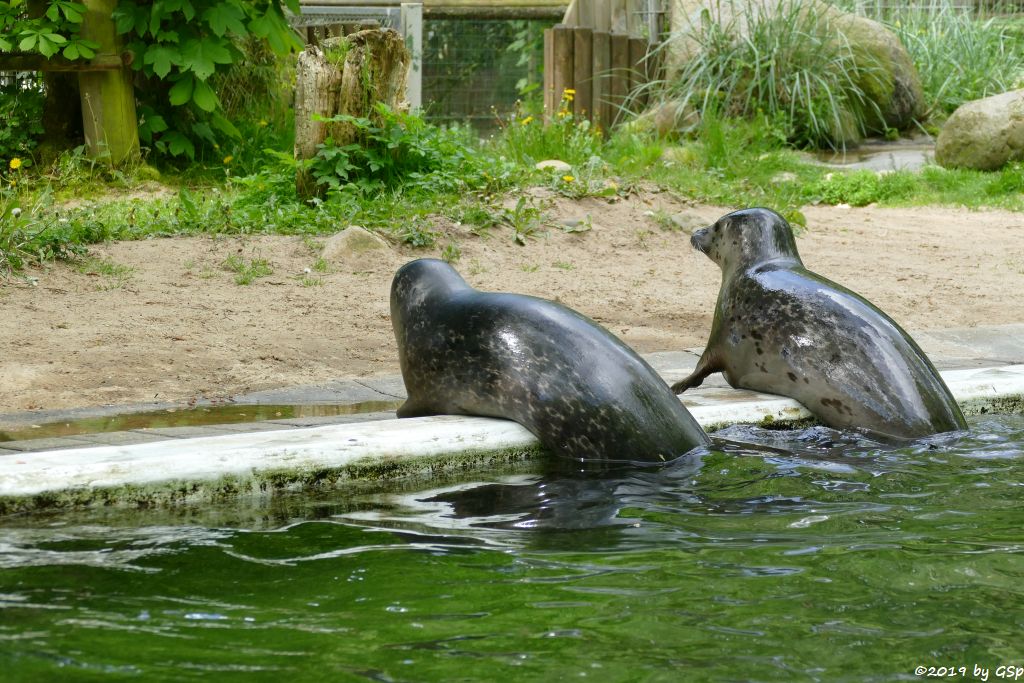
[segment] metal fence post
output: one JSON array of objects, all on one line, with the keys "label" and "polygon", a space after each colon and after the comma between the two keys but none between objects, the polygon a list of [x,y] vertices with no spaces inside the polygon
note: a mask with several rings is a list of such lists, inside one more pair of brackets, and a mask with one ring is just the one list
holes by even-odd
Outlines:
[{"label": "metal fence post", "polygon": [[401,30],[411,54],[410,70],[407,82],[407,99],[410,105],[410,110],[415,112],[421,109],[422,105],[423,42],[423,3],[401,3]]}]

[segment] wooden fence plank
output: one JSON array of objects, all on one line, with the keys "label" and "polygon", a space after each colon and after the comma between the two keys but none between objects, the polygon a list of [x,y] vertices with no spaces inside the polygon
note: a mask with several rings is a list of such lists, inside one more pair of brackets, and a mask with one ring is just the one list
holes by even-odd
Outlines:
[{"label": "wooden fence plank", "polygon": [[574,46],[574,34],[573,29],[563,24],[558,24],[552,29],[553,37],[553,103],[552,114],[556,114],[561,107],[562,98],[565,90],[573,88],[574,68],[573,50]]},{"label": "wooden fence plank", "polygon": [[611,25],[611,13],[610,0],[593,0],[594,6],[594,21],[593,28],[595,31],[606,32],[610,31]]},{"label": "wooden fence plank", "polygon": [[647,89],[643,88],[649,81],[646,71],[646,60],[648,44],[647,38],[629,37],[629,49],[630,77],[629,94],[630,100],[629,104],[632,111],[638,111],[647,102]]},{"label": "wooden fence plank", "polygon": [[629,73],[630,69],[629,54],[629,41],[628,34],[613,32],[610,38],[611,47],[610,52],[610,95],[611,111],[608,126],[614,125],[622,120],[622,111],[629,88]]},{"label": "wooden fence plank", "polygon": [[574,28],[574,85],[575,93],[573,103],[573,110],[576,116],[592,119],[593,105],[593,32],[591,28]]},{"label": "wooden fence plank", "polygon": [[543,79],[543,92],[544,114],[545,120],[548,120],[554,111],[554,52],[553,50],[554,38],[552,29],[545,29],[543,35],[544,56]]},{"label": "wooden fence plank", "polygon": [[612,111],[610,99],[610,34],[605,31],[597,31],[592,34],[592,110],[595,123],[605,129],[609,128],[612,118]]}]

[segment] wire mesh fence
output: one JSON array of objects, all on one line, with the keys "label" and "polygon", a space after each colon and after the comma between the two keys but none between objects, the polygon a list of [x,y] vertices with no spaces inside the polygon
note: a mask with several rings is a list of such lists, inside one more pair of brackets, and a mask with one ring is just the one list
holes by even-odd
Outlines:
[{"label": "wire mesh fence", "polygon": [[481,130],[497,126],[497,117],[506,116],[515,109],[517,100],[533,95],[539,98],[543,63],[543,30],[553,25],[553,21],[521,20],[480,20],[445,19],[424,21],[423,72],[423,98],[426,117],[435,122],[466,122]]}]

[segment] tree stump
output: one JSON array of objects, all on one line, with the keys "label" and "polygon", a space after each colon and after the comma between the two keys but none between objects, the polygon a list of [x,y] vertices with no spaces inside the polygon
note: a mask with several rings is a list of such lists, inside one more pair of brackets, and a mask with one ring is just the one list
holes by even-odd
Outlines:
[{"label": "tree stump", "polygon": [[[329,137],[339,146],[357,141],[357,129],[349,123],[313,120],[314,115],[329,118],[342,114],[370,119],[373,123],[381,123],[375,105],[382,102],[393,110],[409,108],[405,100],[406,82],[411,56],[401,36],[392,29],[368,29],[343,37],[329,38],[317,46],[309,46],[298,56],[295,107],[296,123],[294,155],[300,161],[315,157],[319,147]],[[295,181],[299,196],[309,198],[323,194],[324,188],[317,185],[311,174],[300,166]]]}]

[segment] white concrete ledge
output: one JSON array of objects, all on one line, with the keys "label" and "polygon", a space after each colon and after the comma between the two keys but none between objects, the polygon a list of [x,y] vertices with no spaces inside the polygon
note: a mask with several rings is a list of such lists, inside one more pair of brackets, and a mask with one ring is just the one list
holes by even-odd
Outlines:
[{"label": "white concrete ledge", "polygon": [[[155,504],[185,500],[202,500],[249,493],[267,493],[275,490],[333,485],[340,480],[392,478],[413,473],[428,474],[438,469],[454,469],[526,456],[538,450],[536,439],[516,422],[484,418],[444,416],[205,437],[125,446],[105,446],[0,456],[0,513],[33,508],[103,503]],[[712,429],[738,423],[786,423],[810,418],[810,413],[794,400],[751,392],[712,388],[687,393],[684,401],[702,427]],[[1024,412],[1024,364],[994,368],[948,371],[942,374],[952,392],[968,412]]]}]

